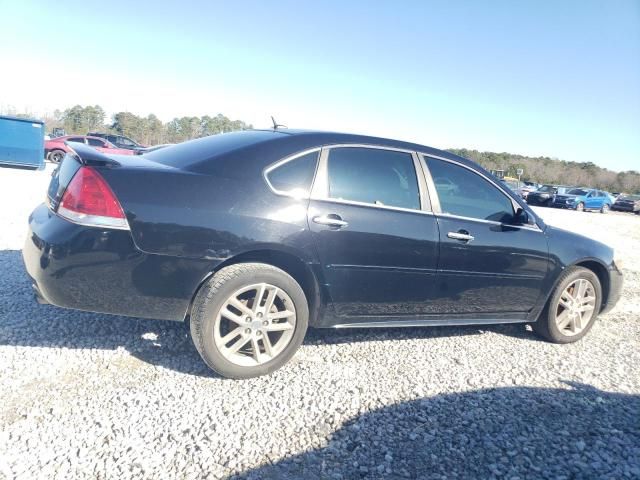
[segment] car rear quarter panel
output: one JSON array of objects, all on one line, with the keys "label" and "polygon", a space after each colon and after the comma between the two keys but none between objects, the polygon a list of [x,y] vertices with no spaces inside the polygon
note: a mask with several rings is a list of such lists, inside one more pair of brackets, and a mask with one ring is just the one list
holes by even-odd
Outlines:
[{"label": "car rear quarter panel", "polygon": [[294,254],[309,264],[314,259],[312,244],[306,221],[307,200],[299,200],[274,194],[268,188],[259,169],[245,175],[205,174],[176,169],[149,170],[145,169],[115,169],[101,171],[111,186],[122,205],[130,225],[134,242],[140,250],[148,253],[211,260],[213,265],[246,251],[262,249],[275,249]]}]

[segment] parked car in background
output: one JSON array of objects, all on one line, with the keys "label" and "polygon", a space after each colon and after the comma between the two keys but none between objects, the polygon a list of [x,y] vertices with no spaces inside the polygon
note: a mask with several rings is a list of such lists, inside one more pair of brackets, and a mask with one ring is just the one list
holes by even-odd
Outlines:
[{"label": "parked car in background", "polygon": [[599,314],[612,309],[621,294],[622,274],[612,248],[589,238],[546,225],[526,204],[479,165],[456,155],[421,145],[360,135],[290,130],[261,130],[213,135],[140,156],[114,158],[83,145],[64,159],[51,178],[47,201],[33,210],[22,255],[36,295],[40,302],[81,310],[186,322],[202,360],[224,377],[245,378],[270,373],[288,361],[302,343],[308,327],[358,328],[529,322],[537,333],[555,343],[573,343],[587,334]]},{"label": "parked car in background", "polygon": [[138,143],[130,138],[122,135],[105,133],[95,132],[91,132],[86,135],[90,136],[103,138],[107,140],[117,147],[133,151],[137,151],[143,149],[147,147]]},{"label": "parked car in background", "polygon": [[550,207],[556,194],[563,194],[574,187],[551,185],[543,185],[537,190],[529,193],[526,198],[527,203],[531,205]]},{"label": "parked car in background", "polygon": [[528,196],[528,194],[538,189],[539,188],[535,185],[524,183],[523,182],[518,190],[518,192],[522,198],[526,199]]},{"label": "parked car in background", "polygon": [[580,188],[574,188],[563,194],[557,194],[553,199],[552,206],[556,208],[574,209],[578,211],[597,210],[603,213],[607,213],[611,207],[613,202],[612,198],[608,193],[596,189]]},{"label": "parked car in background", "polygon": [[616,200],[611,207],[612,210],[620,211],[633,212],[640,215],[640,195],[636,195],[620,194]]},{"label": "parked car in background", "polygon": [[65,154],[70,152],[70,149],[66,142],[84,144],[104,153],[127,155],[132,155],[133,151],[119,148],[103,138],[75,135],[58,137],[45,141],[45,158],[52,162],[57,163],[61,161]]}]

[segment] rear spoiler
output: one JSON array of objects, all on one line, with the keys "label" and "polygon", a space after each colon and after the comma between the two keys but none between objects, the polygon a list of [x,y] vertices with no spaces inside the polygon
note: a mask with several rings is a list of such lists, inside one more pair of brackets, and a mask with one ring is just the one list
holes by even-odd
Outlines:
[{"label": "rear spoiler", "polygon": [[75,142],[65,142],[65,144],[71,151],[69,154],[75,158],[80,164],[90,166],[120,167],[121,163],[108,156],[87,145]]}]

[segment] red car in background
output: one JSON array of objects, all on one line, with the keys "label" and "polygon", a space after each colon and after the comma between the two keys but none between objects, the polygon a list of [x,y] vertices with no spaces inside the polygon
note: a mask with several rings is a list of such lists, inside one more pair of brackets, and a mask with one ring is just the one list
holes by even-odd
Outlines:
[{"label": "red car in background", "polygon": [[75,135],[68,135],[55,138],[45,141],[45,158],[55,163],[59,163],[63,159],[64,155],[71,150],[64,142],[72,142],[85,144],[92,147],[101,152],[109,154],[133,155],[134,151],[117,147],[107,140],[98,137]]}]

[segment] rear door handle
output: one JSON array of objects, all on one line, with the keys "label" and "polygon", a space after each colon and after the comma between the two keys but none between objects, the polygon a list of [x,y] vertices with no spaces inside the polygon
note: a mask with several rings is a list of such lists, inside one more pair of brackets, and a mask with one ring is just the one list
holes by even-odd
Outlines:
[{"label": "rear door handle", "polygon": [[471,235],[466,231],[464,230],[460,230],[462,231],[454,232],[448,232],[447,237],[453,239],[462,241],[467,242],[471,242],[475,237]]},{"label": "rear door handle", "polygon": [[332,227],[337,228],[342,228],[348,226],[348,222],[342,220],[340,216],[336,214],[328,214],[326,215],[316,216],[312,218],[313,222],[318,224]]}]

